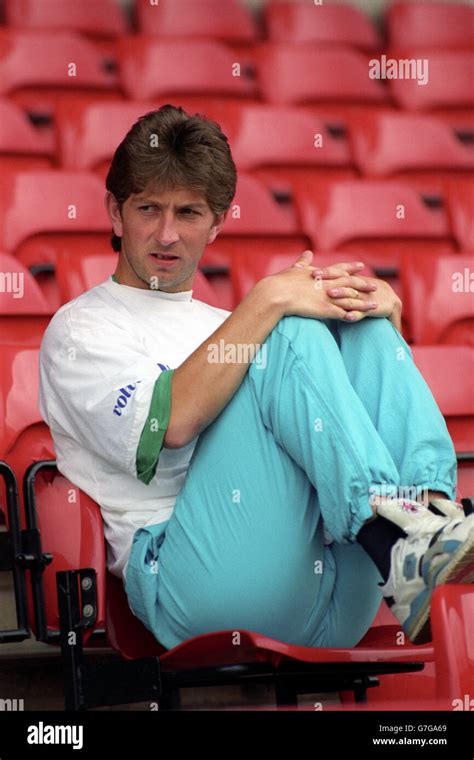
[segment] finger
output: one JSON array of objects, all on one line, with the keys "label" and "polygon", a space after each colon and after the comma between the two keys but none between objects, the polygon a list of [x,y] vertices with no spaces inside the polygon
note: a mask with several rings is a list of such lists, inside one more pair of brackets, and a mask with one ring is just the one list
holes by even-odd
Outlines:
[{"label": "finger", "polygon": [[331,289],[338,289],[348,287],[366,293],[374,292],[378,288],[377,283],[369,278],[354,276],[353,275],[339,278],[339,279],[331,284]]},{"label": "finger", "polygon": [[357,289],[350,287],[339,287],[337,288],[332,288],[327,290],[327,294],[333,298],[359,298],[359,292]]},{"label": "finger", "polygon": [[310,250],[306,250],[297,260],[293,266],[301,268],[306,268],[310,266],[312,261],[313,256],[313,252]]},{"label": "finger", "polygon": [[369,311],[377,308],[378,304],[372,301],[365,301],[361,299],[355,298],[341,298],[337,300],[337,305],[347,311],[359,310],[360,311]]},{"label": "finger", "polygon": [[352,274],[364,268],[365,264],[362,262],[350,262],[346,263],[336,264],[317,269],[318,275],[325,279],[330,279],[343,276],[348,274]]},{"label": "finger", "polygon": [[345,313],[345,317],[343,317],[344,321],[353,322],[359,321],[368,315],[365,313],[359,310],[353,310],[355,311],[350,311]]}]

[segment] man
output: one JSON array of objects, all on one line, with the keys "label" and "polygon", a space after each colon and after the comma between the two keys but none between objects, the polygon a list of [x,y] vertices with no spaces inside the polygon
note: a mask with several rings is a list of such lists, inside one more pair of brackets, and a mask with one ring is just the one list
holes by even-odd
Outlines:
[{"label": "man", "polygon": [[[249,629],[289,642],[311,646],[353,646],[365,635],[378,609],[382,592],[410,638],[421,643],[430,637],[430,598],[436,584],[474,580],[474,516],[465,517],[455,498],[456,459],[445,423],[400,334],[401,303],[387,283],[358,275],[362,265],[344,263],[319,272],[307,250],[292,267],[259,281],[231,314],[192,299],[192,283],[200,257],[220,232],[235,192],[236,172],[226,137],[214,122],[168,105],[139,119],[116,150],[106,181],[106,203],[113,229],[112,246],[120,254],[113,277],[59,309],[45,334],[41,352],[40,408],[54,438],[59,470],[100,504],[104,520],[110,571],[123,578],[131,609],[167,648],[206,631]],[[214,360],[216,346],[254,348],[253,354],[237,361]],[[430,507],[398,495],[408,487],[417,498],[426,493]]]}]

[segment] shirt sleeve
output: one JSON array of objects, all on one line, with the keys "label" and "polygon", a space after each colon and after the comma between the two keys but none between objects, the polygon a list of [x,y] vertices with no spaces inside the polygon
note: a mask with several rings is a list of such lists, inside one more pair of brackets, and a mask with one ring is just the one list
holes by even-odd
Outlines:
[{"label": "shirt sleeve", "polygon": [[54,441],[56,431],[79,442],[86,449],[109,464],[111,471],[118,469],[129,473],[148,485],[155,474],[169,421],[171,408],[171,381],[174,370],[160,363],[161,357],[150,356],[134,333],[113,325],[101,325],[85,332],[69,331],[63,339],[53,333],[44,339],[40,353],[40,372],[39,405],[42,416],[50,427]]}]

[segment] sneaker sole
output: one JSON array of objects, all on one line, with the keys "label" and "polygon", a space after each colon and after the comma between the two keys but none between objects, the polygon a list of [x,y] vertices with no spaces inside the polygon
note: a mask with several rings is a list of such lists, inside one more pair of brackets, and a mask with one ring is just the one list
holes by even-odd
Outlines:
[{"label": "sneaker sole", "polygon": [[474,583],[474,529],[448,563],[440,569],[435,568],[428,574],[427,587],[417,598],[417,610],[412,613],[403,626],[406,633],[412,642],[416,644],[422,644],[431,640],[430,610],[432,593],[437,586],[444,584],[465,584]]}]

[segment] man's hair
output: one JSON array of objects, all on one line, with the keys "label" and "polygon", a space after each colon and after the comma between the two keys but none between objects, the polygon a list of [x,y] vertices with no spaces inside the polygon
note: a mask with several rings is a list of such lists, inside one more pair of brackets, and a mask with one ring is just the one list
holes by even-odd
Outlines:
[{"label": "man's hair", "polygon": [[[127,134],[116,150],[106,178],[106,188],[115,196],[121,212],[123,204],[131,194],[142,192],[148,186],[157,191],[180,189],[189,189],[204,195],[211,210],[217,216],[229,208],[235,194],[237,173],[227,138],[217,123],[199,114],[190,115],[182,108],[167,104],[140,117]],[[112,247],[116,252],[121,250],[121,238],[113,234],[111,241]]]}]

